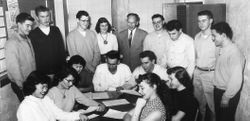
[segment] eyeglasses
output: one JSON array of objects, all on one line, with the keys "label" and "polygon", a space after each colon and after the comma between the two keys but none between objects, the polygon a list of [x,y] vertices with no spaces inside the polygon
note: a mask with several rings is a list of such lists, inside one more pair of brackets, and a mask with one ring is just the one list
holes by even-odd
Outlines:
[{"label": "eyeglasses", "polygon": [[79,21],[84,22],[82,23],[89,22],[89,19],[81,20],[80,18]]},{"label": "eyeglasses", "polygon": [[73,84],[75,81],[76,80],[71,80],[65,79],[68,83],[72,82]]}]

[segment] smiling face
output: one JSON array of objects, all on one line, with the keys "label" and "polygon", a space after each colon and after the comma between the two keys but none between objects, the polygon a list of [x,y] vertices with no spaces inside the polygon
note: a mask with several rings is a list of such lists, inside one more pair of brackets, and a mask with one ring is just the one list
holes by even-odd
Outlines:
[{"label": "smiling face", "polygon": [[108,23],[104,22],[100,24],[100,32],[103,33],[107,33],[108,29]]},{"label": "smiling face", "polygon": [[223,34],[220,34],[215,30],[213,28],[212,33],[212,37],[216,47],[221,47],[223,44]]},{"label": "smiling face", "polygon": [[19,34],[24,35],[28,35],[30,32],[31,31],[33,22],[29,20],[25,20],[23,23],[19,23],[18,21],[18,30]]},{"label": "smiling face", "polygon": [[45,95],[48,89],[48,85],[47,84],[43,84],[39,83],[40,84],[35,85],[36,89],[33,93],[32,95],[35,97],[39,98],[43,98]]},{"label": "smiling face", "polygon": [[49,27],[50,25],[50,15],[49,11],[41,11],[43,12],[39,12],[37,17],[40,24],[44,26]]},{"label": "smiling face", "polygon": [[135,16],[129,16],[127,20],[128,29],[130,30],[134,30],[138,24],[138,21],[137,21]]},{"label": "smiling face", "polygon": [[160,17],[156,17],[158,18],[154,18],[152,21],[153,25],[155,31],[161,31],[163,28],[163,21]]},{"label": "smiling face", "polygon": [[151,87],[153,86],[151,86],[147,83],[145,82],[148,80],[143,80],[139,85],[139,93],[142,94],[143,98],[147,100],[151,98],[151,96],[155,93],[156,89],[156,86]]},{"label": "smiling face", "polygon": [[206,15],[200,15],[202,16],[198,16],[198,25],[201,30],[204,31],[210,28],[213,21],[213,19],[211,19]]},{"label": "smiling face", "polygon": [[78,24],[81,29],[84,30],[88,29],[90,22],[90,20],[88,16],[86,16],[82,15],[80,19],[76,19],[78,20]]}]

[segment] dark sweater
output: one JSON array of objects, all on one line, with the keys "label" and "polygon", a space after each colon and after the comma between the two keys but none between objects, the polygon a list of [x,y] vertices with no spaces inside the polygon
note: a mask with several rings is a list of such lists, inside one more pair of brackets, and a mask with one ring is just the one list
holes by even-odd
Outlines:
[{"label": "dark sweater", "polygon": [[29,36],[34,49],[36,64],[37,70],[40,71],[45,74],[54,74],[58,71],[59,71],[62,66],[66,61],[66,54],[63,39],[60,31],[58,27],[54,26],[50,26],[50,31],[48,35],[46,35],[41,31],[39,27],[36,28],[30,32]]}]

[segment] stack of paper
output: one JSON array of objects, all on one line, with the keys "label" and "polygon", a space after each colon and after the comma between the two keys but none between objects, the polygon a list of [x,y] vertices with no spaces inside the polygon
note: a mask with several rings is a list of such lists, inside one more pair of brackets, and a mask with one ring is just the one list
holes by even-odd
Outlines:
[{"label": "stack of paper", "polygon": [[109,99],[110,98],[107,92],[100,92],[94,93],[88,92],[90,93],[84,93],[85,96],[91,99]]},{"label": "stack of paper", "polygon": [[125,99],[115,99],[117,100],[113,100],[103,101],[103,104],[107,106],[107,107],[116,106],[122,105],[131,104]]},{"label": "stack of paper", "polygon": [[117,110],[109,109],[108,111],[104,116],[104,117],[116,119],[123,119],[124,115],[128,112],[122,112]]}]

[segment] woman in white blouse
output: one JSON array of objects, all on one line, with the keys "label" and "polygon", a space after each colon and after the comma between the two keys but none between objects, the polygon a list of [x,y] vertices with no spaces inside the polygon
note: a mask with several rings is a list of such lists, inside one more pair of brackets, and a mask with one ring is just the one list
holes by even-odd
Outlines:
[{"label": "woman in white blouse", "polygon": [[46,93],[48,88],[49,79],[50,78],[42,74],[37,71],[33,71],[28,77],[26,81],[24,82],[23,87],[24,94],[26,95],[25,99],[22,102],[19,107],[17,111],[17,115],[18,121],[46,121],[67,120],[78,120],[87,121],[88,119],[87,117],[80,112],[65,112],[58,108],[49,97],[45,96]]},{"label": "woman in white blouse", "polygon": [[98,43],[101,55],[101,61],[104,62],[105,62],[105,57],[104,55],[108,52],[112,50],[118,50],[118,46],[117,39],[115,35],[111,33],[111,25],[107,19],[103,17],[100,17],[96,25],[95,29],[97,33],[97,35]]}]

